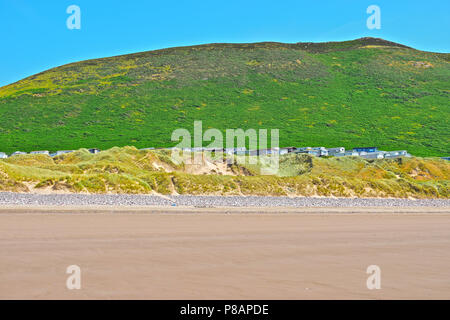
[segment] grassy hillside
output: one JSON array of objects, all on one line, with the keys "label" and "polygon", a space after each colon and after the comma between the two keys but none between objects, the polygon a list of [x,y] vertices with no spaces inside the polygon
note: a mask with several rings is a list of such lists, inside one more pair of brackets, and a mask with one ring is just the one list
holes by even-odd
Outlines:
[{"label": "grassy hillside", "polygon": [[19,155],[0,161],[0,191],[45,192],[133,193],[234,195],[249,195],[332,196],[441,198],[450,198],[450,162],[437,158],[404,158],[388,160],[367,160],[357,157],[329,158],[327,159],[298,154],[290,154],[281,157],[279,175],[261,176],[257,165],[250,165],[234,163],[228,164],[221,161],[207,161],[202,165],[174,165],[167,151],[140,151],[133,147],[115,148],[93,155],[85,149],[52,158],[45,155]]},{"label": "grassy hillside", "polygon": [[447,156],[450,152],[450,55],[424,52],[379,39],[364,38],[352,41],[316,44],[312,43],[284,44],[278,43],[234,44],[216,44],[168,49],[73,63],[40,73],[0,89],[0,151],[76,149],[83,147],[96,147],[105,149],[115,146],[133,145],[142,147],[175,145],[170,140],[172,131],[177,128],[193,128],[193,120],[203,120],[203,128],[280,128],[280,144],[300,146],[314,145],[351,147],[355,146],[374,145],[386,150],[405,149],[418,156]]}]

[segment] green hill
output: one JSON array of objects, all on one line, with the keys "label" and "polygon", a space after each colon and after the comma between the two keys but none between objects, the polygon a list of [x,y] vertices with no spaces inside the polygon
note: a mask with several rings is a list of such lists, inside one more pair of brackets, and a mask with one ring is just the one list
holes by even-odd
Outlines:
[{"label": "green hill", "polygon": [[52,69],[0,88],[0,151],[76,149],[83,147],[109,148],[115,146],[133,145],[137,147],[168,146],[175,145],[170,140],[172,131],[177,128],[192,129],[194,120],[203,120],[203,128],[213,127],[223,130],[230,128],[279,128],[281,146],[342,146],[347,147],[373,145],[385,150],[405,149],[418,156],[447,156],[450,149],[449,119],[450,111],[450,54],[423,52],[381,39],[363,38],[354,41],[321,43],[297,43],[213,44],[167,49],[73,63]]}]

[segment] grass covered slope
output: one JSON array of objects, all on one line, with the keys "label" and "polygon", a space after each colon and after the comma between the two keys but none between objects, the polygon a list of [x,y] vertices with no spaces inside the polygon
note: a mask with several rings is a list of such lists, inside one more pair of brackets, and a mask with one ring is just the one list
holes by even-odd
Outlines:
[{"label": "grass covered slope", "polygon": [[279,175],[275,176],[260,176],[257,165],[243,165],[236,162],[228,164],[223,161],[207,161],[202,165],[174,165],[167,151],[144,151],[131,147],[115,148],[94,155],[83,149],[72,153],[51,158],[45,155],[19,155],[0,161],[0,191],[41,192],[135,193],[217,195],[334,196],[347,197],[450,198],[450,162],[437,158],[405,158],[386,160],[367,160],[357,157],[321,158],[298,154],[285,155],[281,157]]},{"label": "grass covered slope", "polygon": [[234,44],[216,44],[168,49],[73,63],[40,73],[0,89],[0,151],[77,149],[83,147],[107,148],[132,144],[141,147],[175,145],[170,140],[172,131],[177,128],[192,129],[194,120],[203,120],[203,128],[276,128],[280,129],[280,146],[306,146],[311,145],[351,147],[365,145],[374,145],[384,150],[405,149],[418,156],[447,156],[450,149],[450,96],[450,55],[424,52],[380,39],[364,38],[347,42],[286,44],[278,43]]}]

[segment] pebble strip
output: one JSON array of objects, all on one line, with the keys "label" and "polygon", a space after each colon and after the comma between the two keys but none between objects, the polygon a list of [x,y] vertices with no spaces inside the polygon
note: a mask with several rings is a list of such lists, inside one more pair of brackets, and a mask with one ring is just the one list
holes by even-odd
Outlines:
[{"label": "pebble strip", "polygon": [[202,207],[449,207],[450,211],[450,199],[421,199],[417,200],[407,199],[377,198],[335,198],[313,197],[282,197],[260,196],[196,196],[178,195],[168,196],[146,195],[112,194],[38,194],[22,193],[0,192],[0,205],[31,205],[64,206],[97,205],[120,206],[179,206]]}]

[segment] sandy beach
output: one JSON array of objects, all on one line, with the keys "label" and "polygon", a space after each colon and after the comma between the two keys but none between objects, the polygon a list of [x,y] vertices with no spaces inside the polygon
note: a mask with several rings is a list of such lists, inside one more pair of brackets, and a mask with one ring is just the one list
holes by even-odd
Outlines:
[{"label": "sandy beach", "polygon": [[[450,211],[448,207],[434,208],[421,207],[411,208],[224,208],[141,207],[122,208],[102,206],[66,207],[36,206],[1,206],[0,211],[0,299],[450,299]],[[82,289],[69,291],[66,286],[66,268],[70,265],[80,265]],[[366,286],[366,267],[377,264],[381,269],[381,290],[368,290]]]}]

